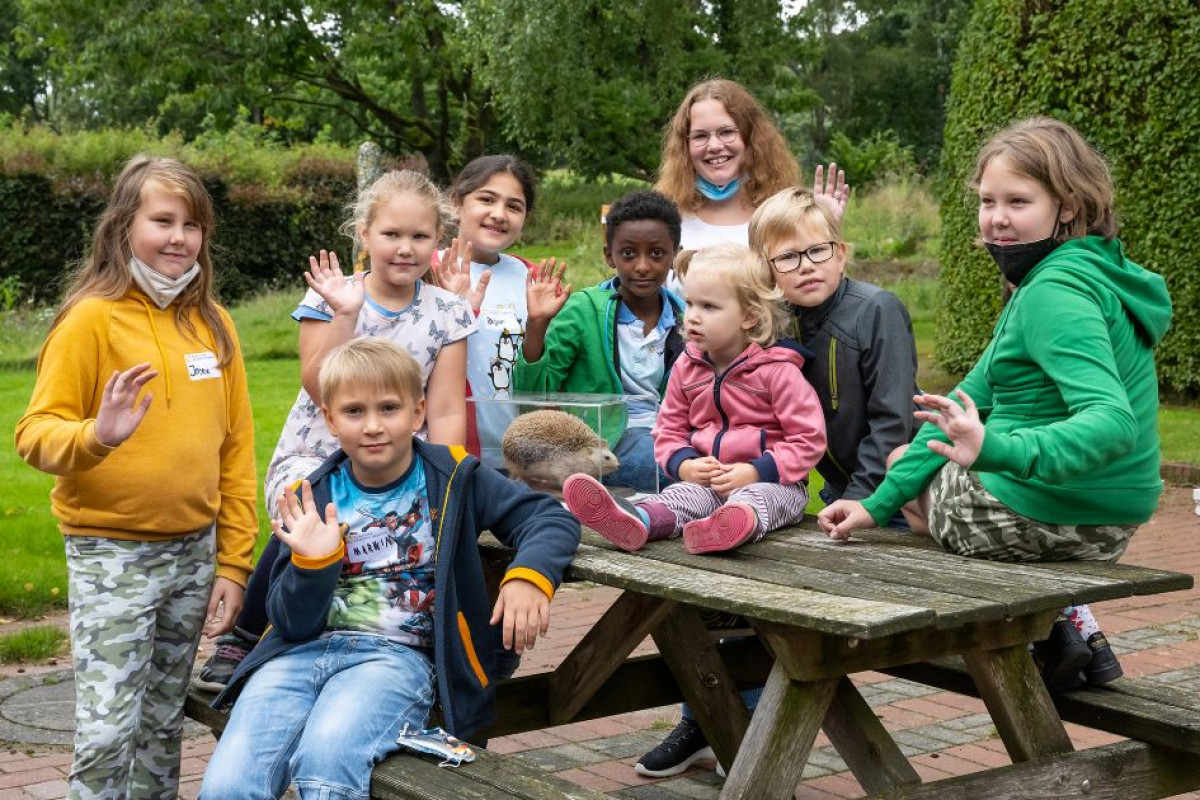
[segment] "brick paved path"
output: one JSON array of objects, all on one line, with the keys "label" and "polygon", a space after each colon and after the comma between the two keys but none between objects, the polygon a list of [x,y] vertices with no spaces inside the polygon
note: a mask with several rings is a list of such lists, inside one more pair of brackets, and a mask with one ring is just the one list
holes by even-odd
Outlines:
[{"label": "brick paved path", "polygon": [[[711,769],[694,768],[679,776],[655,781],[637,776],[632,767],[639,756],[659,742],[678,720],[678,707],[666,707],[495,739],[490,747],[497,752],[515,754],[530,763],[580,784],[629,800],[672,800],[717,798],[721,782]],[[876,673],[860,673],[853,678],[924,780],[933,780],[1011,763],[981,702]],[[1109,601],[1093,607],[1128,676],[1149,676],[1200,692],[1200,588],[1182,592]],[[1190,488],[1168,488],[1156,515],[1134,538],[1124,562],[1187,572],[1200,577],[1200,518],[1194,515]],[[522,671],[546,669],[557,664],[619,593],[608,588],[567,586],[555,598],[550,636],[525,658]],[[0,750],[0,798],[61,798],[70,752],[44,746],[18,746]],[[802,800],[857,797],[863,792],[825,736],[819,733],[796,796]],[[192,798],[198,794],[200,777],[215,742],[206,734],[185,742],[181,797]],[[1119,737],[1068,724],[1067,729],[1078,750],[1118,741]],[[649,642],[637,652],[653,652]],[[1200,800],[1200,792],[1181,796]]]}]

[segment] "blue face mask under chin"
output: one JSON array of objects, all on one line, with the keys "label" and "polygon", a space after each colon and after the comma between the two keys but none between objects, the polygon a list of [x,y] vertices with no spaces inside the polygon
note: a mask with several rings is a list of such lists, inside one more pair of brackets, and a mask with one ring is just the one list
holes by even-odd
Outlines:
[{"label": "blue face mask under chin", "polygon": [[742,180],[740,177],[733,180],[724,186],[719,186],[697,175],[696,180],[696,186],[699,192],[706,198],[713,201],[721,201],[726,200],[734,196],[738,191]]}]

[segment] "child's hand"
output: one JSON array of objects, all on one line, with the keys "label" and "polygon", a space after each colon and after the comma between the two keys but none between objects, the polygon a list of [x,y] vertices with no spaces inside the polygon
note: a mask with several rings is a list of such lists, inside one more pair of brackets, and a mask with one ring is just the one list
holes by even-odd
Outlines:
[{"label": "child's hand", "polygon": [[356,318],[364,303],[365,297],[365,286],[363,273],[357,269],[348,277],[343,276],[336,253],[322,249],[318,257],[310,256],[310,270],[303,274],[309,286],[325,300],[333,314],[352,315]]},{"label": "child's hand", "polygon": [[973,400],[959,388],[954,391],[962,403],[962,407],[945,396],[926,394],[916,395],[913,400],[919,405],[933,411],[917,411],[914,415],[917,419],[934,424],[951,440],[951,444],[932,440],[926,444],[930,450],[966,468],[970,467],[978,457],[984,440],[985,430]]},{"label": "child's hand", "polygon": [[217,577],[211,590],[203,633],[207,638],[212,639],[232,630],[243,605],[244,588],[228,578]]},{"label": "child's hand", "polygon": [[335,504],[329,503],[326,508],[325,520],[322,521],[316,509],[310,482],[306,480],[302,483],[301,498],[297,498],[294,492],[281,493],[279,504],[280,518],[271,521],[274,534],[298,555],[308,558],[321,558],[336,552],[342,541]]},{"label": "child's hand", "polygon": [[702,486],[709,487],[713,478],[721,474],[723,468],[719,460],[711,456],[700,457],[683,461],[679,468],[679,478],[684,481],[697,484]]},{"label": "child's hand", "polygon": [[836,219],[841,220],[850,194],[850,187],[846,184],[844,171],[837,169],[836,163],[830,162],[828,169],[828,175],[823,174],[823,166],[817,165],[814,175],[813,193],[816,200],[830,210]]},{"label": "child's hand", "polygon": [[116,447],[128,439],[140,424],[152,401],[152,394],[147,392],[140,402],[135,402],[143,386],[159,374],[147,363],[141,363],[123,372],[114,372],[104,387],[101,404],[97,414],[94,432],[100,443],[108,447]]},{"label": "child's hand", "polygon": [[533,648],[537,637],[546,635],[549,627],[549,600],[545,593],[531,582],[520,579],[512,579],[502,586],[490,621],[491,625],[502,624],[503,645],[507,649],[515,649],[518,654]]},{"label": "child's hand", "polygon": [[736,463],[722,466],[722,471],[710,480],[710,488],[726,498],[732,492],[751,484],[759,481],[760,477],[756,468],[748,463]]},{"label": "child's hand", "polygon": [[473,245],[469,240],[464,245],[455,237],[450,245],[436,270],[437,277],[441,287],[466,299],[476,313],[480,310],[489,283],[493,272],[489,268],[482,272],[475,288],[471,288],[471,266],[473,258]]},{"label": "child's hand", "polygon": [[569,295],[570,285],[563,285],[562,280],[566,267],[565,262],[560,264],[553,257],[542,262],[527,272],[527,317],[535,321],[547,322],[555,316],[565,303]]},{"label": "child's hand", "polygon": [[818,516],[818,525],[834,540],[845,540],[849,539],[853,530],[872,527],[876,526],[874,520],[861,502],[843,499],[836,501],[822,510]]}]

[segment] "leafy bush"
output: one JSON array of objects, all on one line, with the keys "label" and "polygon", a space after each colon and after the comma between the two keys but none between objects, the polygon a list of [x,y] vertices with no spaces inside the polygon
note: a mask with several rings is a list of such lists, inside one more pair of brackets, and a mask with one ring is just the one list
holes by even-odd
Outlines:
[{"label": "leafy bush", "polygon": [[833,133],[828,149],[830,160],[835,161],[852,179],[855,186],[865,188],[873,186],[886,178],[910,178],[918,172],[912,148],[902,146],[896,134],[891,129],[875,132],[859,142],[853,142],[842,132]]},{"label": "leafy bush", "polygon": [[1167,390],[1194,395],[1200,388],[1200,277],[1194,250],[1200,238],[1200,219],[1193,210],[1200,189],[1200,80],[1200,8],[1187,0],[1168,0],[1148,5],[1116,0],[979,0],[965,32],[954,70],[942,158],[940,194],[942,221],[942,299],[938,328],[938,359],[952,371],[971,367],[987,342],[1001,303],[996,268],[973,243],[977,233],[973,200],[965,189],[977,150],[992,133],[1016,119],[1034,115],[1050,115],[1075,126],[1105,154],[1112,168],[1126,251],[1136,262],[1165,276],[1174,304],[1173,327],[1158,350],[1159,377]]}]

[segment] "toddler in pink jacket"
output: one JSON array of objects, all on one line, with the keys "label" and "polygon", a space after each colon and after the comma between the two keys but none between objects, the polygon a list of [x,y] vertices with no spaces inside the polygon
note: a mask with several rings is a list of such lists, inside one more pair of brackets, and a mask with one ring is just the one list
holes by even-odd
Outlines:
[{"label": "toddler in pink jacket", "polygon": [[680,254],[674,266],[684,285],[687,346],[673,368],[653,433],[657,464],[679,482],[634,504],[612,496],[596,479],[580,473],[567,479],[563,488],[565,502],[578,519],[624,550],[638,550],[648,541],[683,536],[686,549],[693,554],[727,551],[801,519],[807,502],[807,477],[826,449],[824,419],[817,395],[802,375],[803,349],[792,340],[779,338],[789,325],[766,261],[742,245],[726,244]]}]

